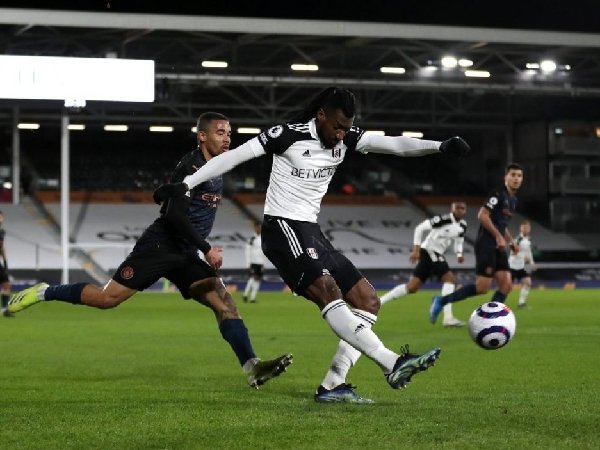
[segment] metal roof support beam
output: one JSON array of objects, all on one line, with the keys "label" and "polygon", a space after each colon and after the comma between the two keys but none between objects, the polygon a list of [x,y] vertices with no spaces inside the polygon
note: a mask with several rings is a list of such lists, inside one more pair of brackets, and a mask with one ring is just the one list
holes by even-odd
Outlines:
[{"label": "metal roof support beam", "polygon": [[146,29],[209,32],[222,32],[258,34],[353,37],[388,39],[412,39],[446,41],[523,44],[550,46],[600,47],[600,34],[592,33],[559,32],[512,29],[383,23],[363,23],[344,21],[221,17],[215,16],[193,16],[158,14],[87,12],[77,11],[63,11],[35,9],[0,8],[0,23],[33,26],[50,26],[96,28]]}]

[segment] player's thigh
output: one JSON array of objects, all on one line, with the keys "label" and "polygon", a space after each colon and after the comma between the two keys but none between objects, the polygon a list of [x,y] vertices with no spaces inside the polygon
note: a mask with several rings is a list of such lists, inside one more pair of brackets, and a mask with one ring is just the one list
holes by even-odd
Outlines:
[{"label": "player's thigh", "polygon": [[112,279],[119,284],[133,290],[142,291],[149,287],[170,271],[181,266],[185,260],[184,256],[179,252],[172,252],[161,249],[151,249],[147,251],[132,253],[122,262],[113,275]]},{"label": "player's thigh", "polygon": [[526,283],[525,279],[529,277],[529,283],[532,281],[530,280],[529,275],[525,269],[511,269],[510,271],[511,275],[511,279],[513,283],[519,281],[523,283]]},{"label": "player's thigh", "polygon": [[364,276],[347,257],[333,247],[329,241],[326,242],[329,248],[323,259],[323,264],[325,268],[333,276],[343,295],[345,295],[360,283],[362,285],[366,283],[375,292]]},{"label": "player's thigh", "polygon": [[296,221],[279,217],[265,216],[262,229],[262,248],[263,252],[276,268],[280,276],[293,292],[304,295],[306,288],[325,275],[329,275],[322,262],[322,253],[318,247],[314,245],[316,236],[321,234],[318,224]]},{"label": "player's thigh", "polygon": [[475,245],[476,269],[476,275],[488,278],[492,279],[496,270],[497,262],[496,260],[497,256],[497,252],[495,247],[484,245]]},{"label": "player's thigh", "polygon": [[[163,276],[175,285],[185,299],[194,298],[198,297],[190,289],[193,284],[201,280],[216,279],[221,283],[214,268],[196,254],[185,254],[182,264],[173,268],[166,272]],[[198,285],[195,290],[198,292]],[[212,282],[206,282],[209,284]]]},{"label": "player's thigh", "polygon": [[506,251],[500,249],[496,249],[496,255],[495,257],[496,261],[495,270],[498,271],[502,271],[507,272],[509,276],[510,274],[510,269],[508,255]]},{"label": "player's thigh", "polygon": [[3,284],[8,283],[10,282],[10,278],[7,270],[2,266],[0,266],[0,284],[5,285]]},{"label": "player's thigh", "polygon": [[423,249],[421,249],[419,260],[415,268],[412,273],[413,277],[419,279],[422,283],[426,282],[431,275],[433,271],[433,262],[428,252]]},{"label": "player's thigh", "polygon": [[263,276],[263,265],[259,264],[251,264],[250,269],[252,277],[257,280],[261,280]]},{"label": "player's thigh", "polygon": [[431,271],[433,275],[440,279],[446,276],[446,279],[449,272],[452,279],[453,276],[450,270],[448,263],[443,255],[435,254],[436,258],[433,262]]},{"label": "player's thigh", "polygon": [[520,270],[516,269],[510,269],[511,279],[514,282],[516,282],[520,280],[521,279]]}]

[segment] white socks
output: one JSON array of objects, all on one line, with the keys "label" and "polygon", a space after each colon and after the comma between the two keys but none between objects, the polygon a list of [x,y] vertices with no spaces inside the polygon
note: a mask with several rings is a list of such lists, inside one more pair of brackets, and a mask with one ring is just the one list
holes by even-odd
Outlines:
[{"label": "white socks", "polygon": [[[328,371],[321,385],[326,389],[330,390],[346,381],[346,377],[350,369],[357,361],[361,355],[361,353],[345,341],[340,339],[337,351],[332,360]],[[377,318],[377,316],[362,310],[355,309],[351,311],[361,322],[370,328],[373,326]]]},{"label": "white socks", "polygon": [[361,318],[354,315],[343,300],[339,299],[330,303],[323,309],[321,313],[332,329],[338,336],[353,347],[373,360],[380,366],[385,373],[391,372],[396,361],[399,355],[386,348],[381,341],[366,322],[374,322],[372,314],[361,311],[357,311]]},{"label": "white socks", "polygon": [[[442,288],[441,294],[444,296],[454,292],[456,286],[452,283],[448,283],[444,282]],[[446,320],[454,317],[453,314],[452,307],[452,303],[447,303],[449,304],[444,305],[443,309],[444,319]]]},{"label": "white socks", "polygon": [[244,297],[248,297],[250,301],[255,301],[257,293],[260,287],[261,283],[260,281],[255,279],[256,278],[251,277],[248,281],[245,288],[243,295]]},{"label": "white socks", "polygon": [[518,303],[520,305],[524,305],[526,302],[526,300],[531,288],[527,285],[522,285],[520,292]]},{"label": "white socks", "polygon": [[243,294],[246,298],[250,292],[251,289],[254,282],[254,278],[252,277],[250,278],[249,278],[246,284]]},{"label": "white socks", "polygon": [[343,383],[345,383],[347,375],[350,369],[360,357],[361,353],[349,344],[343,340],[339,340],[338,348],[330,364],[330,367],[321,384],[325,389],[330,390]]},{"label": "white socks", "polygon": [[391,300],[407,295],[408,291],[407,292],[406,284],[402,284],[396,286],[391,290],[385,294],[380,298],[381,304],[382,305]]}]

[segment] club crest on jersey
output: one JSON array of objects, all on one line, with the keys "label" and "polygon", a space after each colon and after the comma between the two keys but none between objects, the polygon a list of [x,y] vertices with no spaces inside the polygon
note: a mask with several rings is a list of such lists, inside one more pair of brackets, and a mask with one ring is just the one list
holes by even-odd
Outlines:
[{"label": "club crest on jersey", "polygon": [[133,278],[134,274],[134,269],[130,266],[125,266],[121,271],[121,277],[126,280]]},{"label": "club crest on jersey", "polygon": [[283,130],[283,126],[279,125],[278,125],[271,128],[267,131],[268,136],[272,138],[276,138],[280,136],[282,134]]},{"label": "club crest on jersey", "polygon": [[332,151],[332,157],[336,159],[339,159],[341,156],[341,149],[339,148],[333,148]]},{"label": "club crest on jersey", "polygon": [[310,257],[313,259],[318,259],[318,254],[315,248],[307,248],[306,250],[309,257]]}]

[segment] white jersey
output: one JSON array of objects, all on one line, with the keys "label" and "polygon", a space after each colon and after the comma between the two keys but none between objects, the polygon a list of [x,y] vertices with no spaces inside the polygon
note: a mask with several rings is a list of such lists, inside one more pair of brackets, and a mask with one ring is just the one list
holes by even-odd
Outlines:
[{"label": "white jersey", "polygon": [[325,148],[319,139],[314,118],[306,123],[291,123],[275,126],[256,137],[266,153],[273,154],[272,170],[266,196],[264,214],[278,216],[300,221],[316,222],[322,199],[337,168],[349,151],[357,151],[364,153],[377,150],[383,142],[389,146],[402,144],[415,155],[436,152],[439,147],[439,141],[391,141],[402,137],[388,137],[382,141],[358,128],[353,126],[346,134],[345,138],[333,148]]},{"label": "white jersey", "polygon": [[[458,255],[462,255],[463,251],[464,236],[468,225],[464,219],[457,220],[452,213],[442,215],[437,215],[420,223],[415,229],[414,234],[413,244],[418,245],[426,251],[443,255],[451,244],[454,243],[454,252]],[[422,240],[423,231],[430,231],[426,238]],[[438,260],[432,256],[432,260]]]},{"label": "white jersey", "polygon": [[322,199],[336,170],[348,151],[370,152],[388,154],[399,156],[417,156],[438,153],[441,142],[411,138],[402,136],[379,136],[367,134],[359,128],[353,127],[347,132],[344,139],[331,148],[327,148],[321,144],[316,128],[315,118],[305,123],[288,123],[275,126],[234,149],[214,157],[193,174],[185,177],[183,181],[190,188],[224,173],[244,161],[266,154],[273,155],[272,169],[266,196],[264,214],[282,217],[294,220],[316,223]]},{"label": "white jersey", "polygon": [[260,234],[256,234],[247,241],[246,247],[246,262],[248,267],[252,264],[264,265],[265,261],[265,257],[262,251],[261,238]]},{"label": "white jersey", "polygon": [[531,248],[531,241],[529,236],[524,236],[520,234],[515,241],[519,247],[519,250],[517,254],[514,254],[511,250],[509,258],[509,268],[516,270],[520,270],[525,268],[526,263],[534,264]]}]

